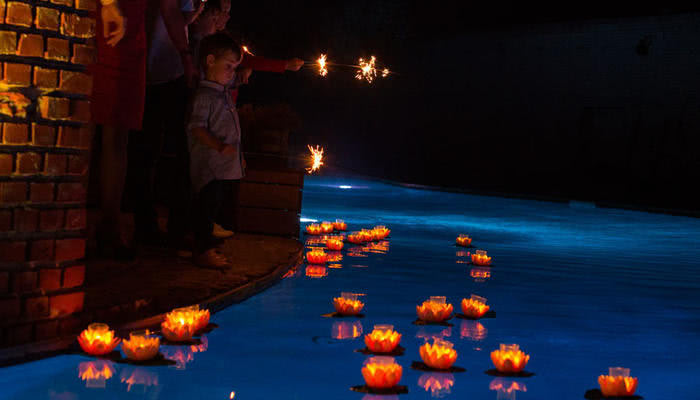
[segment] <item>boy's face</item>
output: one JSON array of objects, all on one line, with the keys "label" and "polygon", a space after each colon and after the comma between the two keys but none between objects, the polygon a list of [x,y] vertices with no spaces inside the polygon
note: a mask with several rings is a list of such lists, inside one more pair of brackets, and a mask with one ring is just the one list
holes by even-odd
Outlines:
[{"label": "boy's face", "polygon": [[206,75],[207,79],[223,85],[230,83],[234,78],[236,69],[240,63],[241,57],[236,54],[231,50],[228,50],[222,55],[218,57],[212,54],[207,55],[206,62],[207,60],[207,68]]}]

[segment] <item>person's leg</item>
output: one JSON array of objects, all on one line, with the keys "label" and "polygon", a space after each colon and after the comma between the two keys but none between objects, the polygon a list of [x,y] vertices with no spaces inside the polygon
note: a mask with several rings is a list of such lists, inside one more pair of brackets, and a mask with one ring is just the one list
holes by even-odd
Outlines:
[{"label": "person's leg", "polygon": [[121,205],[126,173],[127,161],[128,129],[114,126],[102,126],[100,170],[100,181],[102,222],[100,232],[100,236],[104,246],[115,248],[123,247],[124,245],[121,235],[120,223]]},{"label": "person's leg", "polygon": [[197,195],[196,206],[197,217],[194,225],[195,243],[194,256],[200,255],[213,247],[213,242],[212,231],[215,220],[219,212],[222,202],[224,194],[225,186],[222,181],[213,180],[203,187]]},{"label": "person's leg", "polygon": [[238,196],[240,184],[240,180],[230,180],[226,190],[224,200],[216,222],[225,229],[234,232],[236,232],[238,228],[237,224],[238,204]]}]

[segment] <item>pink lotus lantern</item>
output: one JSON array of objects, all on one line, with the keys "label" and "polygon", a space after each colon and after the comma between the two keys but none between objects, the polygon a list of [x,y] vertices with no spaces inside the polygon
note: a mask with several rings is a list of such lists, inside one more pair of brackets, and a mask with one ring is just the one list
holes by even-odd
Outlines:
[{"label": "pink lotus lantern", "polygon": [[494,365],[499,372],[506,373],[518,373],[523,371],[529,360],[530,356],[519,349],[519,345],[515,344],[500,344],[500,349],[496,350],[491,353],[491,358]]},{"label": "pink lotus lantern", "polygon": [[464,234],[461,234],[457,237],[456,242],[457,246],[468,247],[471,245],[472,240],[469,236]]},{"label": "pink lotus lantern", "polygon": [[168,341],[175,342],[181,342],[191,340],[192,337],[196,332],[198,324],[197,315],[191,308],[178,308],[166,314],[165,319],[161,324],[161,331],[163,335]]},{"label": "pink lotus lantern", "polygon": [[486,303],[487,299],[476,295],[472,294],[470,299],[462,299],[461,306],[462,311],[465,316],[476,319],[480,318],[487,313],[490,308]]},{"label": "pink lotus lantern", "polygon": [[365,335],[364,339],[368,349],[375,353],[391,353],[398,345],[401,338],[401,334],[393,330],[393,325],[375,325],[372,332],[369,334]]},{"label": "pink lotus lantern", "polygon": [[343,249],[344,245],[343,241],[341,239],[331,238],[333,239],[329,239],[324,243],[326,243],[326,247],[330,250],[339,251]]},{"label": "pink lotus lantern", "polygon": [[471,259],[473,264],[480,266],[489,266],[491,263],[492,259],[493,258],[488,256],[486,251],[484,250],[478,250],[473,254],[471,255]]},{"label": "pink lotus lantern", "polygon": [[347,224],[341,219],[336,219],[336,220],[333,224],[335,230],[338,231],[346,231],[347,229]]},{"label": "pink lotus lantern", "polygon": [[113,351],[119,343],[120,339],[116,337],[114,331],[109,329],[108,324],[98,323],[94,323],[89,325],[87,329],[83,330],[77,339],[82,349],[88,354],[96,356],[99,356],[107,354]]},{"label": "pink lotus lantern", "polygon": [[122,348],[128,359],[139,361],[149,360],[155,357],[159,352],[160,338],[153,335],[147,330],[143,331],[139,331],[131,332],[129,340],[124,340],[122,343]]},{"label": "pink lotus lantern", "polygon": [[358,300],[358,294],[346,292],[342,292],[340,297],[334,298],[333,303],[337,313],[341,315],[345,315],[350,316],[359,314],[364,307],[364,303]]},{"label": "pink lotus lantern", "polygon": [[378,357],[370,357],[365,363],[361,371],[364,379],[368,387],[375,389],[387,389],[396,386],[399,382],[402,376],[402,367],[396,363],[393,357],[376,356]]},{"label": "pink lotus lantern", "polygon": [[332,233],[334,230],[334,224],[331,222],[325,221],[321,223],[321,232],[327,234]]},{"label": "pink lotus lantern", "polygon": [[417,315],[420,320],[428,322],[442,322],[450,318],[453,311],[453,305],[446,303],[446,297],[442,296],[431,296],[429,300],[423,302],[421,306],[416,306]]},{"label": "pink lotus lantern", "polygon": [[327,256],[325,252],[321,249],[316,249],[318,250],[314,250],[307,252],[306,257],[308,263],[313,264],[322,264],[326,263],[327,259]]},{"label": "pink lotus lantern", "polygon": [[633,396],[638,386],[638,378],[629,376],[631,369],[619,367],[609,367],[609,375],[602,375],[598,377],[598,382],[602,393],[604,397],[624,397]]},{"label": "pink lotus lantern", "polygon": [[457,351],[453,349],[454,345],[451,342],[439,339],[435,339],[432,345],[430,343],[426,343],[418,349],[423,362],[431,368],[443,370],[448,369],[453,365],[457,358]]}]

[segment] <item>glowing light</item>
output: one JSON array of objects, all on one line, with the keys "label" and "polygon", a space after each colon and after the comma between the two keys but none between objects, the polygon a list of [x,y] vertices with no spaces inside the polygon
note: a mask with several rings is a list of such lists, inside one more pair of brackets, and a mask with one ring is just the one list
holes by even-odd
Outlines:
[{"label": "glowing light", "polygon": [[307,225],[305,229],[308,234],[313,235],[317,235],[321,234],[322,230],[322,228],[320,224],[314,224],[316,223],[308,225]]},{"label": "glowing light", "polygon": [[122,349],[128,358],[132,360],[141,361],[150,360],[158,354],[160,343],[160,338],[154,336],[147,330],[143,331],[138,331],[130,333],[130,339],[122,341]]},{"label": "glowing light", "polygon": [[382,357],[372,357],[367,360],[362,370],[362,374],[368,387],[379,389],[385,389],[393,387],[400,381],[402,374],[402,367],[394,361],[393,357]]},{"label": "glowing light", "polygon": [[393,325],[375,325],[372,332],[364,336],[365,343],[370,351],[377,353],[391,353],[398,345],[401,338],[401,334],[393,330]]},{"label": "glowing light", "polygon": [[235,391],[232,391],[230,394],[229,399],[232,400],[235,398]]},{"label": "glowing light", "polygon": [[323,264],[327,262],[327,254],[321,249],[316,249],[318,250],[313,250],[309,252],[307,252],[306,257],[308,263],[313,264]]},{"label": "glowing light", "polygon": [[471,259],[473,264],[480,266],[489,266],[491,263],[492,259],[493,258],[488,256],[486,251],[484,250],[478,250],[473,254],[471,255]]},{"label": "glowing light", "polygon": [[502,378],[498,377],[491,381],[489,385],[489,389],[497,392],[497,399],[508,399],[515,400],[517,391],[527,392],[527,388],[524,384],[514,381],[507,379]]},{"label": "glowing light", "polygon": [[166,339],[173,342],[180,342],[190,340],[195,333],[198,326],[197,315],[188,308],[178,308],[166,314],[165,319],[161,324],[161,332]]},{"label": "glowing light", "polygon": [[517,373],[522,371],[528,363],[530,356],[519,349],[519,345],[515,344],[500,344],[500,349],[492,352],[491,357],[493,363],[497,370],[504,373]]},{"label": "glowing light", "polygon": [[307,222],[318,222],[318,220],[310,218],[302,217],[300,217],[300,222],[304,223]]},{"label": "glowing light", "polygon": [[243,44],[242,49],[244,52],[244,53],[248,54],[252,56],[254,56],[254,55],[245,44],[244,46]]},{"label": "glowing light", "polygon": [[486,303],[487,299],[476,295],[472,294],[470,299],[462,299],[461,305],[462,313],[468,317],[477,319],[481,317],[487,313],[490,308]]},{"label": "glowing light", "polygon": [[78,337],[78,341],[83,351],[91,355],[104,355],[110,353],[119,344],[120,340],[118,337],[115,337],[114,331],[109,329],[108,324],[98,323],[94,323],[89,325],[87,329],[83,330]]},{"label": "glowing light", "polygon": [[420,305],[416,307],[417,314],[419,319],[428,322],[441,322],[450,318],[453,308],[452,304],[446,303],[446,298],[443,296],[431,296],[430,299],[425,301]]},{"label": "glowing light", "polygon": [[352,322],[344,321],[338,322],[334,322],[331,329],[331,338],[339,340],[346,340],[353,339],[357,338],[361,336],[363,332],[363,326],[359,320]]},{"label": "glowing light", "polygon": [[432,368],[439,369],[448,369],[453,365],[457,358],[457,352],[454,348],[453,343],[439,339],[435,339],[432,345],[430,343],[426,343],[419,348],[420,355],[425,364]]},{"label": "glowing light", "polygon": [[317,60],[317,62],[319,70],[319,75],[326,77],[328,73],[327,64],[327,57],[325,54],[321,54],[321,55]]},{"label": "glowing light", "polygon": [[456,244],[463,247],[469,247],[471,244],[472,240],[469,236],[464,234],[460,234],[457,238],[456,240]]},{"label": "glowing light", "polygon": [[628,368],[614,367],[609,367],[609,375],[602,375],[598,377],[598,382],[602,393],[604,397],[625,397],[634,395],[638,384],[638,378],[629,376],[630,371]]},{"label": "glowing light", "polygon": [[341,185],[339,186],[338,187],[338,188],[343,189],[351,189],[354,187],[350,185]]},{"label": "glowing light", "polygon": [[321,265],[310,265],[306,267],[305,271],[305,275],[310,278],[322,278],[327,276],[327,269],[325,266]]},{"label": "glowing light", "polygon": [[449,373],[444,373],[426,373],[421,376],[418,381],[418,385],[426,391],[431,393],[431,397],[438,398],[444,397],[451,393],[451,389],[454,385],[455,380],[453,375]]},{"label": "glowing light", "polygon": [[484,326],[484,325],[477,321],[471,321],[463,320],[460,327],[460,334],[461,338],[467,338],[473,341],[482,341],[487,337],[488,331]]},{"label": "glowing light", "polygon": [[106,360],[95,360],[97,361],[81,362],[79,365],[79,378],[84,381],[87,388],[106,388],[106,381],[110,379],[114,375],[116,371],[111,362]]},{"label": "glowing light", "polygon": [[344,315],[356,315],[360,313],[364,306],[364,303],[359,300],[358,299],[359,294],[354,293],[342,292],[340,297],[333,298],[333,303],[336,310],[339,314]]},{"label": "glowing light", "polygon": [[333,224],[334,229],[337,231],[341,232],[346,230],[347,229],[347,225],[344,220],[340,219],[336,219],[336,220]]},{"label": "glowing light", "polygon": [[306,145],[311,153],[311,158],[312,166],[309,168],[307,168],[307,172],[310,174],[320,169],[321,166],[324,165],[323,160],[323,154],[324,150],[317,145],[315,149],[310,145]]}]

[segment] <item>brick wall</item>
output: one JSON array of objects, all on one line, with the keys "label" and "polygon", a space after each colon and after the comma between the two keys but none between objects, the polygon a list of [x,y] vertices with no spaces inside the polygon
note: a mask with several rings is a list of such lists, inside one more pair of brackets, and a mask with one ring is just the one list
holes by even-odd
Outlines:
[{"label": "brick wall", "polygon": [[84,265],[86,216],[85,201],[91,131],[87,124],[90,118],[88,94],[92,91],[92,80],[85,67],[93,58],[94,48],[90,40],[94,36],[95,22],[89,13],[95,10],[97,0],[0,1],[0,309],[0,348],[53,337],[73,331],[75,320],[69,316],[82,310],[84,294],[81,290],[85,273]]}]

